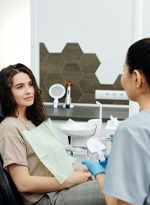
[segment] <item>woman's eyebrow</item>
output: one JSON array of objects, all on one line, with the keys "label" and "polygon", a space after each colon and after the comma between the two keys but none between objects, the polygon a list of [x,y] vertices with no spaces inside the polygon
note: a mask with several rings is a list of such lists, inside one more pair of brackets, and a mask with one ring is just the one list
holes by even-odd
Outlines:
[{"label": "woman's eyebrow", "polygon": [[16,87],[20,85],[23,85],[25,83],[18,83],[13,86]]},{"label": "woman's eyebrow", "polygon": [[[26,83],[23,82],[19,82],[21,83],[17,83],[15,86],[15,87],[19,85],[24,85]],[[32,82],[32,80],[30,80],[27,84],[33,83]]]}]

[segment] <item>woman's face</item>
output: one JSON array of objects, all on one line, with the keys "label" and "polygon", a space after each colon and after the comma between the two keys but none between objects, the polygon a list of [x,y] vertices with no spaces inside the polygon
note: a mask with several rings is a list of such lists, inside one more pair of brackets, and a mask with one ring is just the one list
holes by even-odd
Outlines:
[{"label": "woman's face", "polygon": [[11,91],[15,101],[17,104],[17,108],[25,108],[32,105],[34,102],[34,87],[32,82],[30,78],[27,74],[23,72],[19,72],[12,78],[12,82]]}]

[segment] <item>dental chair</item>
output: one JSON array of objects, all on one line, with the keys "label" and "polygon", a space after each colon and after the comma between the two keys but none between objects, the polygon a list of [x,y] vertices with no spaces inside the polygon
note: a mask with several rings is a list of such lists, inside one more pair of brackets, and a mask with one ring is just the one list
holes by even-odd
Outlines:
[{"label": "dental chair", "polygon": [[[0,205],[23,205],[23,202],[21,196],[18,191],[10,176],[6,170],[4,170],[3,165],[3,161],[1,155],[0,156]],[[0,104],[0,122],[2,118],[3,120],[4,115],[3,108],[2,110],[1,101]]]},{"label": "dental chair", "polygon": [[13,182],[10,176],[7,172],[7,171],[3,169],[3,162],[1,156],[0,157],[0,205],[23,205],[23,202],[21,196],[18,191]]}]

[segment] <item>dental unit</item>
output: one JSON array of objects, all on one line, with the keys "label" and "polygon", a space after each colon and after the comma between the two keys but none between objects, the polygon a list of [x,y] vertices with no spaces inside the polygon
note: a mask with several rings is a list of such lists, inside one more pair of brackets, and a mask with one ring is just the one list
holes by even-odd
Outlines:
[{"label": "dental unit", "polygon": [[99,118],[97,119],[91,119],[86,122],[76,122],[71,119],[70,119],[65,123],[58,126],[59,131],[66,135],[67,138],[68,136],[68,145],[65,145],[65,147],[66,151],[72,154],[83,155],[88,159],[95,160],[100,162],[105,161],[105,154],[109,156],[111,149],[114,137],[114,133],[116,129],[119,122],[118,122],[117,118],[110,116],[110,120],[107,121],[106,126],[102,133],[102,104],[98,102],[95,103],[99,105]]},{"label": "dental unit", "polygon": [[[62,124],[58,127],[59,131],[68,136],[68,145],[65,147],[67,151],[74,152],[78,152],[87,150],[87,141],[90,139],[98,139],[101,137],[102,125],[102,113],[98,116],[101,118],[95,119],[91,119],[86,122],[76,122],[71,119],[70,119],[64,124]],[[102,108],[101,104],[99,104],[100,108],[100,112],[102,112]],[[100,151],[99,153],[99,158],[100,156]],[[99,142],[98,144],[100,144]]]}]

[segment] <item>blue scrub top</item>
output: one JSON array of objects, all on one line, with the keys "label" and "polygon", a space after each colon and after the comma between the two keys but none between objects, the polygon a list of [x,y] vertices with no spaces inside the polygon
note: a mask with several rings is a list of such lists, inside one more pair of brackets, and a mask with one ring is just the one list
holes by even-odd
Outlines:
[{"label": "blue scrub top", "polygon": [[104,184],[102,190],[105,193],[115,197],[123,201],[136,205],[150,205],[150,111],[142,111],[137,114],[127,119],[120,123],[115,133],[112,149],[110,155],[106,172],[106,176]]}]

